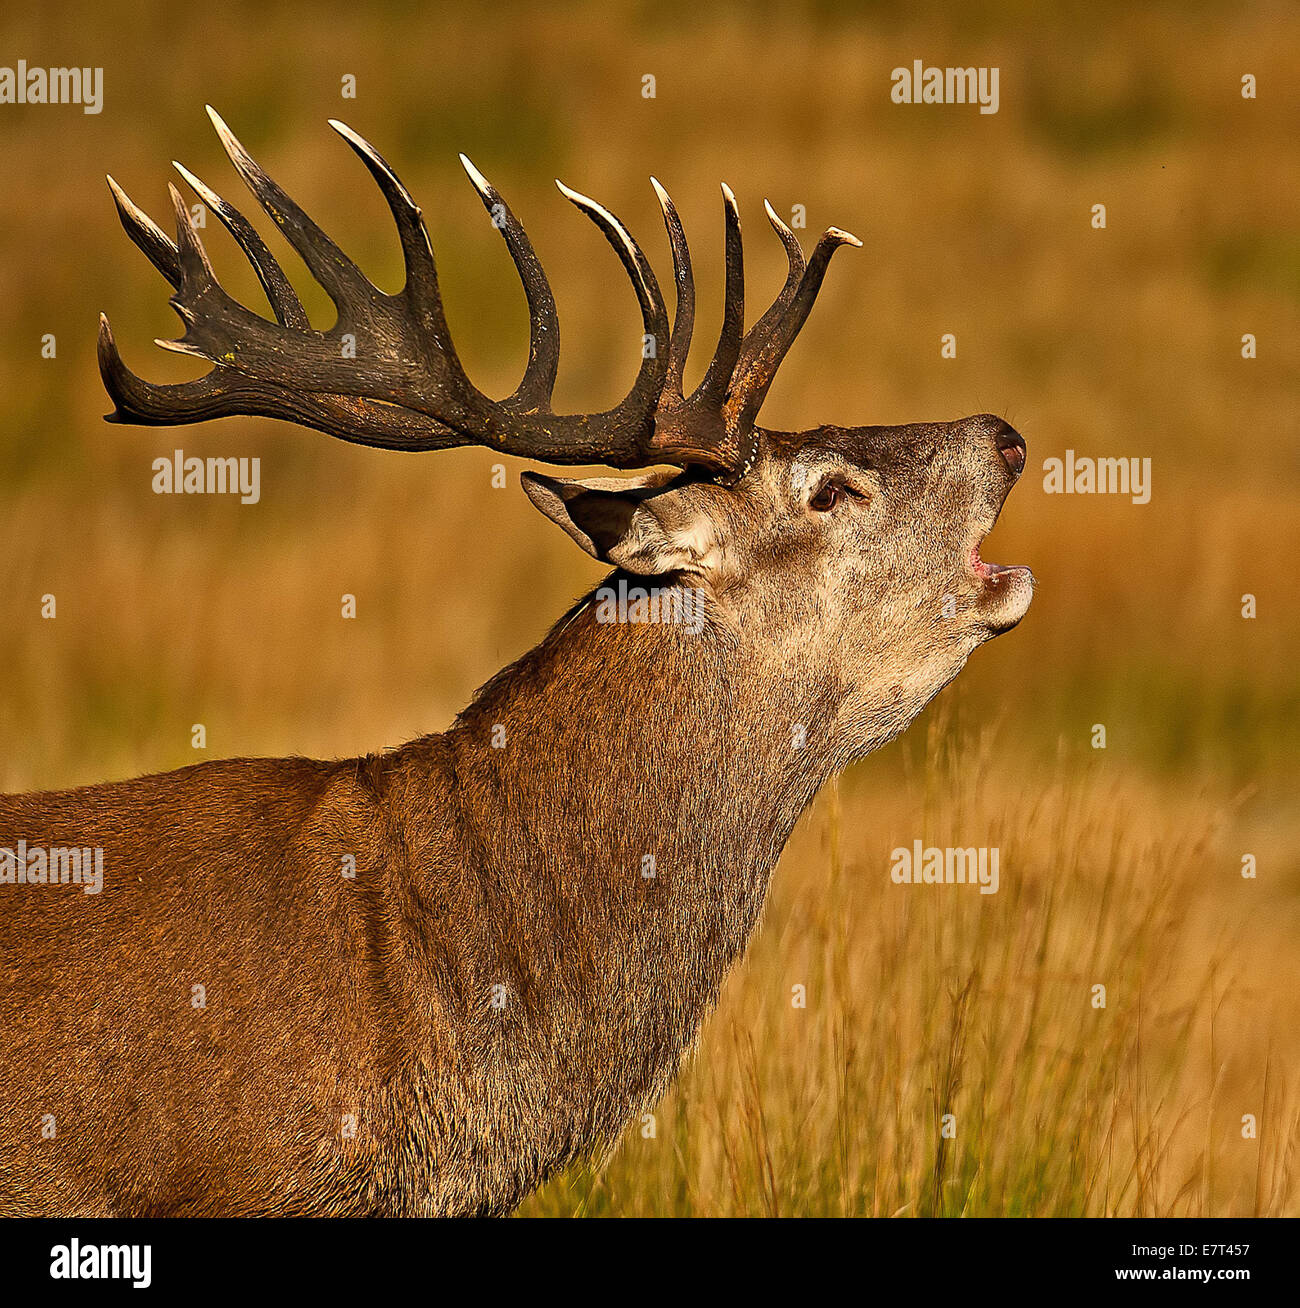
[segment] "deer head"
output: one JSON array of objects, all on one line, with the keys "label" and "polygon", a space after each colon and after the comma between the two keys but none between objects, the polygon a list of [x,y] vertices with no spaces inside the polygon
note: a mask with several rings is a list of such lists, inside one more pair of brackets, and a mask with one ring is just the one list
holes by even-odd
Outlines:
[{"label": "deer head", "polygon": [[550,403],[559,359],[559,330],[552,290],[522,226],[494,188],[462,154],[462,164],[504,238],[521,278],[530,311],[530,351],[524,377],[512,396],[494,402],[472,385],[458,359],[443,312],[431,245],[418,208],[392,170],[368,143],[340,122],[330,123],[364,162],[388,201],[401,238],[407,282],[398,295],[383,294],[253,160],[214,111],[208,111],[235,169],[335,303],[339,319],[329,331],[315,331],[283,272],[246,218],[178,164],[177,168],[250,258],[276,318],[273,323],[233,300],[220,286],[175,186],[176,239],[174,243],[109,179],[125,231],[176,289],[170,301],[186,326],[181,340],[157,343],[215,365],[199,380],[171,385],[148,384],[124,367],[106,319],[101,319],[98,361],[119,422],[175,425],[235,414],[272,416],[311,426],[347,441],[405,451],[473,444],[557,464],[603,463],[621,469],[670,465],[630,479],[567,479],[525,472],[524,488],[534,504],[593,556],[631,574],[696,589],[714,622],[741,635],[752,656],[809,679],[834,706],[840,764],[895,735],[960,668],[977,644],[1016,625],[1029,607],[1034,582],[1028,568],[985,564],[978,549],[1025,464],[1025,442],[1006,423],[992,416],[897,427],[823,427],[792,433],[763,430],[755,421],[778,368],[806,319],[836,248],[862,243],[837,227],[826,230],[807,261],[793,233],[767,204],[767,216],[788,255],[789,273],[772,306],[745,331],[742,244],[736,201],[724,185],[726,288],[721,335],[702,383],[686,396],[682,379],[693,330],[695,295],[688,244],[672,200],[654,180],[672,252],[676,303],[672,328],[654,270],[624,226],[602,206],[558,183],[562,192],[601,229],[627,270],[640,303],[645,332],[640,371],[624,401],[604,413],[555,414]]}]

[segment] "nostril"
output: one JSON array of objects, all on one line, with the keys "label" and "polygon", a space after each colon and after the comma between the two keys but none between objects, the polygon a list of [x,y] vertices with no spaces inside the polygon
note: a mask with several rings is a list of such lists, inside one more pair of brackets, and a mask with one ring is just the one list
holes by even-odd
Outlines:
[{"label": "nostril", "polygon": [[1001,430],[997,432],[994,439],[1000,453],[1015,477],[1019,477],[1026,461],[1026,447],[1023,438],[1011,428],[1004,424]]}]

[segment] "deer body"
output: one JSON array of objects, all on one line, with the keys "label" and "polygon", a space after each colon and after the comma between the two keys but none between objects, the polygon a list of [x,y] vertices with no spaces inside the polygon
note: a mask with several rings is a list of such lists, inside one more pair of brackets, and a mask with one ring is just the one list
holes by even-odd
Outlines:
[{"label": "deer body", "polygon": [[[1024,441],[999,419],[777,433],[753,419],[845,233],[829,228],[809,262],[769,206],[791,273],[772,308],[744,332],[739,218],[727,191],[727,298],[722,337],[705,379],[688,398],[680,385],[695,303],[684,234],[661,187],[678,300],[668,350],[648,352],[629,398],[605,415],[553,415],[548,404],[559,340],[549,288],[520,225],[473,165],[465,164],[519,268],[533,316],[529,366],[516,395],[494,403],[471,386],[451,350],[420,212],[371,146],[339,127],[384,190],[401,231],[409,281],[400,296],[384,297],[259,168],[214,115],[231,160],[340,307],[332,332],[314,332],[287,280],[245,218],[185,173],[255,265],[277,321],[263,320],[224,296],[180,202],[174,243],[113,186],[125,229],[171,282],[187,332],[179,347],[215,363],[199,381],[157,387],[128,372],[103,321],[99,364],[120,420],[154,425],[246,412],[286,417],[352,441],[415,450],[471,441],[560,463],[675,464],[675,472],[580,480],[525,473],[524,489],[539,510],[624,581],[692,590],[691,623],[606,621],[589,595],[530,653],[492,680],[448,732],[353,761],[235,760],[75,791],[0,797],[0,850],[51,846],[102,848],[103,889],[0,883],[0,1214],[501,1214],[566,1161],[607,1146],[666,1089],[757,923],[775,864],[800,814],[829,775],[898,734],[983,642],[1020,621],[1033,593],[1029,570],[984,564],[977,549],[1024,464]],[[667,336],[667,316],[649,262],[606,209],[565,190],[603,230],[634,279],[648,334]],[[356,338],[355,364],[335,357],[342,332]]]},{"label": "deer body", "polygon": [[[232,760],[123,783],[0,800],[3,837],[53,845],[74,839],[105,849],[106,882],[100,895],[28,886],[22,912],[0,918],[5,959],[25,958],[0,995],[3,1030],[21,1033],[4,1060],[6,1211],[179,1214],[220,1211],[417,1214],[505,1211],[560,1164],[605,1145],[665,1090],[756,923],[774,865],[799,814],[834,766],[832,706],[804,704],[806,666],[763,667],[763,697],[746,692],[763,651],[747,647],[744,633],[716,623],[695,635],[680,627],[598,624],[590,606],[493,682],[449,733],[356,761]],[[630,704],[622,689],[633,670],[652,691]],[[47,1113],[57,1123],[54,1141],[30,1130]],[[792,722],[806,726],[807,747],[789,748]]]}]

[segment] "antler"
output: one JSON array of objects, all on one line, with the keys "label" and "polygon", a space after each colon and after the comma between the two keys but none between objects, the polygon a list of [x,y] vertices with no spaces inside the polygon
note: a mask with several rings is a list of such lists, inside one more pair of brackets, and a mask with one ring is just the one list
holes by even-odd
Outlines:
[{"label": "antler", "polygon": [[220,286],[177,188],[169,187],[176,215],[175,243],[108,178],[125,232],[176,289],[170,301],[186,326],[182,339],[157,344],[210,361],[215,367],[198,380],[166,385],[149,383],[125,368],[106,318],[101,316],[98,351],[101,374],[116,407],[108,421],[167,426],[244,413],[290,420],[356,443],[407,451],[472,444],[559,464],[603,463],[625,469],[657,464],[698,465],[734,480],[745,472],[755,452],[754,420],[780,363],[810,311],[834,248],[858,239],[833,227],[822,236],[806,266],[797,239],[767,204],[767,216],[787,249],[790,271],[780,295],[747,334],[743,330],[743,261],[735,197],[725,185],[726,305],[719,343],[704,379],[689,397],[683,395],[682,378],[694,322],[694,286],[686,238],[672,201],[654,178],[672,250],[678,302],[671,333],[658,283],[643,252],[615,216],[591,199],[556,184],[605,234],[632,279],[641,310],[647,344],[633,388],[615,408],[592,414],[555,414],[550,407],[559,358],[559,327],[553,295],[530,241],[507,204],[463,154],[460,160],[503,237],[522,281],[530,313],[530,359],[516,392],[496,402],[481,393],[464,373],[446,323],[431,245],[418,206],[375,149],[340,121],[330,124],[361,158],[387,199],[401,238],[407,283],[397,295],[383,294],[260,167],[209,106],[209,115],[236,170],[336,305],[338,322],[327,332],[315,331],[282,269],[246,217],[177,163],[178,171],[229,231],[251,262],[275,316],[274,324],[232,299]]}]

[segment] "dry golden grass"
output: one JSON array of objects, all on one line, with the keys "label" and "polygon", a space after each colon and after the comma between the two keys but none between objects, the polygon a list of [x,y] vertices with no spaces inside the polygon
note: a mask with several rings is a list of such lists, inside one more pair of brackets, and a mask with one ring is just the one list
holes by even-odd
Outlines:
[{"label": "dry golden grass", "polygon": [[[235,200],[239,191],[200,110],[209,99],[286,185],[387,288],[399,279],[398,250],[381,199],[323,119],[341,115],[378,144],[426,208],[461,356],[486,390],[510,390],[524,359],[524,308],[508,261],[454,160],[463,148],[506,193],[534,236],[558,295],[567,340],[558,401],[590,409],[615,400],[635,367],[636,311],[607,246],[549,187],[555,174],[609,203],[666,268],[648,172],[670,186],[693,238],[705,343],[716,332],[720,295],[719,178],[741,197],[754,301],[779,284],[781,251],[762,226],[760,198],[857,231],[868,248],[843,255],[764,412],[773,427],[1004,412],[1029,440],[1031,464],[990,550],[1034,565],[1042,589],[1023,628],[985,650],[907,738],[855,769],[810,812],[778,871],[764,928],[648,1139],[633,1131],[605,1168],[559,1177],[525,1211],[648,1213],[1295,1213],[1300,894],[1294,561],[1300,554],[1296,404],[1300,295],[1299,15],[1289,6],[964,4],[945,18],[889,3],[865,18],[849,5],[491,7],[480,12],[230,5],[200,14],[150,0],[125,20],[105,6],[9,7],[0,19],[7,58],[105,66],[106,111],[0,106],[0,473],[6,524],[0,787],[49,788],[191,763],[190,724],[207,724],[210,755],[362,752],[443,726],[488,675],[531,644],[597,572],[511,490],[492,490],[485,451],[408,458],[343,447],[315,434],[252,421],[174,432],[106,428],[92,353],[96,312],[108,309],[129,364],[165,380],[189,368],[147,344],[176,330],[162,283],[120,234],[101,177],[107,168],[158,217],[173,154]],[[887,851],[921,837],[929,844],[999,844],[1004,878],[997,896],[890,885]],[[175,448],[263,458],[261,505],[152,495],[150,460]],[[891,106],[888,73],[910,59],[1001,67],[1000,113]],[[1034,472],[1063,450],[1154,459],[1152,503],[1044,496]],[[258,303],[231,243],[210,229],[209,246],[230,289]],[[289,267],[321,325],[329,308]],[[1088,206],[1108,204],[1107,232],[1088,228]],[[1240,100],[1241,73],[1259,77],[1260,99]],[[940,1147],[938,1118],[955,1113],[957,1137]],[[44,592],[59,596],[56,622],[36,616]],[[358,595],[358,620],[339,619],[342,592]],[[1259,880],[1239,877],[1241,853],[1258,855]],[[958,333],[959,359],[939,359],[945,331]],[[358,100],[338,99],[342,74],[357,75]],[[1239,358],[1245,331],[1259,336],[1260,358]],[[57,360],[38,357],[43,332],[57,334]],[[1256,621],[1238,616],[1244,592],[1259,597]],[[1107,724],[1108,749],[1090,749],[1092,724]],[[1257,1115],[1259,1139],[1241,1139],[1242,1114]]]}]

